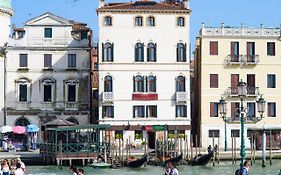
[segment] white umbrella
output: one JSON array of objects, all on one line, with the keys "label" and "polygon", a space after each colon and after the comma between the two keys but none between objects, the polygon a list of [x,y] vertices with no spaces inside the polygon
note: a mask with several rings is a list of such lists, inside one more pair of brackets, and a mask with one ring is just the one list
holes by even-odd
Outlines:
[{"label": "white umbrella", "polygon": [[0,128],[0,132],[3,134],[4,133],[12,132],[13,131],[12,127],[8,126],[4,126]]}]

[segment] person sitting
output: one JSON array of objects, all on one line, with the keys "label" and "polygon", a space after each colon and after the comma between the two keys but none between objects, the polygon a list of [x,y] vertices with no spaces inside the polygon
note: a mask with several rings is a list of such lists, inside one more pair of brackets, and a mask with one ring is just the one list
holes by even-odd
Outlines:
[{"label": "person sitting", "polygon": [[179,173],[174,163],[170,161],[167,163],[167,169],[164,170],[164,175],[179,175]]},{"label": "person sitting", "polygon": [[249,175],[249,170],[251,165],[249,161],[247,159],[244,163],[244,166],[239,169],[236,170],[235,175]]}]

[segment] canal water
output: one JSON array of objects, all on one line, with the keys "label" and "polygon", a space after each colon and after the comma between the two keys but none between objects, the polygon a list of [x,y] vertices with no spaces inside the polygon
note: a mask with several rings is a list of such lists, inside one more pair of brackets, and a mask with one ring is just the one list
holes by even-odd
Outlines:
[{"label": "canal water", "polygon": [[[231,162],[221,162],[220,165],[213,167],[210,162],[209,166],[202,167],[180,166],[178,168],[181,175],[234,175],[235,170],[237,169],[238,165],[232,165]],[[136,169],[121,168],[119,169],[96,169],[89,167],[84,168],[86,172],[85,175],[163,175],[162,167],[156,167],[148,166],[148,167]],[[66,166],[61,170],[54,166],[32,166],[27,168],[27,174],[30,175],[71,175]],[[281,168],[281,160],[274,160],[272,166],[269,165],[269,161],[266,168],[261,168],[261,163],[257,163],[252,166],[250,170],[250,175],[278,175]]]}]

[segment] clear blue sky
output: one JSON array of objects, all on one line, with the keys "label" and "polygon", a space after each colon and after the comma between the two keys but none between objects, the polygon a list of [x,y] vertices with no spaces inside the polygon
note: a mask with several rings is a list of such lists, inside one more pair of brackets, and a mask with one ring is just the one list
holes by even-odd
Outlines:
[{"label": "clear blue sky", "polygon": [[[240,26],[243,22],[246,26],[253,27],[259,27],[262,23],[267,27],[279,27],[281,23],[281,17],[280,13],[281,5],[281,0],[191,0],[191,7],[192,11],[191,22],[191,44],[194,45],[196,37],[203,21],[208,26],[219,26],[223,21],[228,26]],[[96,9],[98,5],[98,0],[12,0],[15,11],[15,15],[13,17],[13,23],[20,27],[26,21],[43,13],[48,11],[63,17],[87,23],[94,31],[94,36],[97,37],[97,20]],[[129,1],[131,0],[106,0],[106,2],[112,2]]]}]

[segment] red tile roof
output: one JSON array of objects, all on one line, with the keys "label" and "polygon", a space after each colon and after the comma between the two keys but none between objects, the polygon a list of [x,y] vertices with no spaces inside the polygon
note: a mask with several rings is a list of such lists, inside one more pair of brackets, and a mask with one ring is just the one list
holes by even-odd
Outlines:
[{"label": "red tile roof", "polygon": [[103,11],[173,11],[190,12],[190,10],[185,8],[182,4],[169,3],[165,2],[146,1],[135,1],[137,2],[118,3],[109,3],[102,7],[97,10],[98,12]]}]

